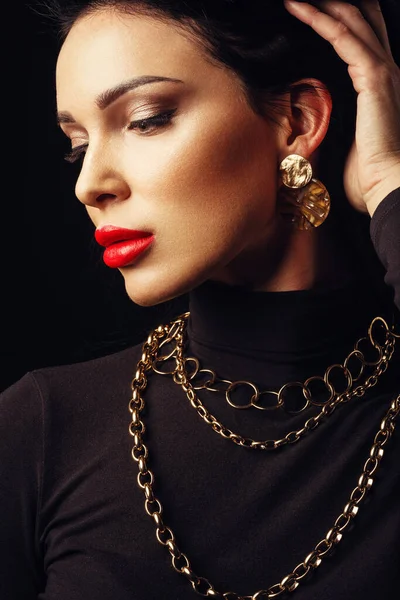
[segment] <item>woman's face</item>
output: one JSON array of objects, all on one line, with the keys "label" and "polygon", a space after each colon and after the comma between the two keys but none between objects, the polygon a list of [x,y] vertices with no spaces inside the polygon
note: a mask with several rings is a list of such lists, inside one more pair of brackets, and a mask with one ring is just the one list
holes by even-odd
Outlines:
[{"label": "woman's face", "polygon": [[[83,145],[83,161],[75,193],[84,206],[97,229],[111,225],[152,234],[147,247],[125,266],[119,266],[129,297],[139,305],[153,305],[183,294],[210,278],[223,280],[227,272],[238,272],[232,265],[240,265],[238,278],[250,272],[257,252],[264,253],[274,222],[278,165],[283,156],[279,156],[277,133],[267,120],[255,114],[246,102],[237,77],[227,69],[213,64],[194,41],[182,34],[173,24],[166,24],[150,17],[134,16],[104,10],[76,21],[60,52],[57,67],[57,100],[61,128],[71,140],[73,149]],[[135,78],[169,78],[170,80],[151,82],[135,87]],[[161,118],[146,121],[161,114]]]}]

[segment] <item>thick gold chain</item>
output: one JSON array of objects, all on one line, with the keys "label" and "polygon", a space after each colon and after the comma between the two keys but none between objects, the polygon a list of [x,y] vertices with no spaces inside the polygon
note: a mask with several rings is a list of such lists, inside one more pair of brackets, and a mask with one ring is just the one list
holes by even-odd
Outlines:
[{"label": "thick gold chain", "polygon": [[[132,457],[138,466],[137,483],[144,493],[146,513],[153,519],[156,527],[156,537],[159,543],[168,549],[174,570],[186,577],[195,592],[203,597],[218,598],[225,600],[263,600],[275,598],[285,593],[295,591],[308,575],[321,565],[322,560],[341,542],[343,533],[357,515],[359,506],[372,486],[376,472],[384,454],[384,448],[394,432],[396,419],[400,411],[400,393],[392,402],[381,423],[357,484],[351,493],[348,501],[332,527],[307,556],[287,575],[278,583],[249,595],[243,596],[234,592],[218,592],[206,578],[199,576],[193,571],[187,555],[179,549],[173,532],[164,521],[162,504],[154,492],[154,473],[149,468],[149,451],[144,441],[145,427],[141,414],[146,405],[142,395],[148,383],[146,372],[151,370],[162,340],[166,340],[171,334],[171,329],[177,336],[182,326],[173,324],[169,326],[160,326],[150,334],[143,346],[141,358],[137,364],[135,376],[132,382],[132,397],[129,403],[129,407],[132,417],[128,430],[133,437]],[[178,381],[184,390],[187,384],[179,381],[179,375]],[[185,392],[190,391],[189,386]]]},{"label": "thick gold chain", "polygon": [[[315,415],[306,420],[302,428],[288,433],[282,438],[275,440],[255,440],[236,433],[221,423],[204,405],[195,391],[201,389],[204,385],[195,386],[192,381],[194,377],[193,372],[188,373],[186,366],[188,361],[197,359],[183,358],[184,333],[185,323],[190,313],[186,313],[167,326],[155,352],[151,357],[151,366],[154,371],[163,375],[172,375],[174,382],[182,387],[190,403],[200,416],[216,433],[242,447],[259,450],[275,450],[287,444],[292,444],[303,438],[305,434],[315,429],[341,405],[356,397],[360,398],[364,396],[368,389],[376,385],[380,377],[387,369],[394,351],[396,334],[391,330],[383,318],[377,316],[372,322],[368,331],[368,338],[362,338],[356,343],[353,351],[348,355],[343,364],[334,364],[327,369],[324,377],[312,377],[304,383],[296,382],[285,384],[278,393],[278,403],[283,397],[283,393],[290,388],[298,387],[302,390],[307,402],[306,406],[312,405],[321,406],[321,410]],[[324,402],[314,399],[308,386],[308,381],[317,379],[323,381],[330,394],[329,398]],[[346,377],[347,383],[346,389],[338,393],[330,381],[330,374],[334,368],[341,370]],[[374,361],[368,361],[360,349],[360,343],[368,340],[371,345],[378,353],[378,358]],[[374,329],[378,323],[383,328],[385,336],[383,346],[374,338]],[[354,386],[366,366],[374,367],[372,372],[361,385]],[[352,374],[349,366],[351,358],[356,358],[362,366],[358,371],[357,375]],[[161,371],[157,365],[172,359],[174,363],[173,369]],[[159,352],[162,348],[167,347],[174,341],[172,350],[161,356]],[[231,384],[231,388],[239,383],[247,384],[256,388],[251,382],[240,381]],[[206,368],[204,372],[215,373]],[[194,371],[195,376],[201,371]]]}]

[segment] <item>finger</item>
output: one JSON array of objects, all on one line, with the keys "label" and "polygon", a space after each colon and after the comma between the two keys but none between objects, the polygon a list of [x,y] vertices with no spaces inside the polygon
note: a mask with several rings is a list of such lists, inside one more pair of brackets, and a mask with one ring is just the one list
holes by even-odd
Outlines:
[{"label": "finger", "polygon": [[380,5],[379,0],[363,0],[361,8],[363,14],[375,32],[380,42],[391,58],[393,58],[392,52],[385,20]]},{"label": "finger", "polygon": [[[372,22],[374,17],[377,22],[377,17],[376,10],[370,11],[372,5],[380,5],[374,0],[363,3],[362,10],[351,4],[336,0],[319,0],[315,3],[317,8],[322,8],[325,13],[340,21],[346,25],[350,30],[379,56],[384,59],[387,52],[379,37]],[[365,9],[364,4],[368,4],[368,9]],[[380,13],[382,20],[384,16]],[[386,30],[384,21],[383,25]]]},{"label": "finger", "polygon": [[[361,29],[357,25],[357,9],[369,25],[381,45],[389,56],[393,59],[393,57],[385,21],[381,8],[379,0],[360,0],[360,7],[358,9],[352,5],[347,4],[350,15],[351,17],[351,12],[354,11],[355,20],[354,21],[354,27],[351,27],[356,34],[368,44],[368,37],[364,37],[364,33],[366,29],[364,25]],[[334,5],[334,3],[324,0],[318,1],[318,5],[323,6],[325,11],[335,17],[335,13],[329,11],[329,4]],[[337,15],[340,20],[351,26],[350,22],[342,19],[340,7]],[[343,6],[347,6],[341,2],[335,2]]]},{"label": "finger", "polygon": [[291,0],[285,0],[285,4],[288,10],[295,16],[313,28],[317,33],[331,44],[341,59],[358,72],[368,73],[368,71],[373,73],[377,66],[387,61],[387,56],[386,52],[382,57],[383,50],[380,45],[379,56],[357,36],[353,33],[348,25],[321,11],[318,8],[307,3],[292,2]]},{"label": "finger", "polygon": [[[313,29],[334,46],[340,56],[339,48],[333,42],[340,39],[340,44],[343,48],[343,40],[348,45],[353,34],[354,39],[360,40],[379,57],[383,59],[387,58],[386,52],[372,29],[358,8],[352,4],[336,1],[338,0],[315,0],[315,6],[305,2],[300,4],[297,13],[300,19],[309,24]],[[291,3],[288,7],[292,8]]]}]

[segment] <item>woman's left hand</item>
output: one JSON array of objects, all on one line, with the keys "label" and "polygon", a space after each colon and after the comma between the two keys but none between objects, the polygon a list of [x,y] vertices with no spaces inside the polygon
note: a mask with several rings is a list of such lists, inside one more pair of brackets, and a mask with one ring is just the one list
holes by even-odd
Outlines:
[{"label": "woman's left hand", "polygon": [[304,2],[285,0],[285,6],[291,14],[310,26],[333,46],[340,58],[348,64],[348,71],[357,94],[357,110],[355,140],[347,158],[344,173],[344,185],[346,194],[351,204],[360,211],[368,212],[371,216],[381,201],[392,191],[400,186],[400,70],[392,55],[384,19],[377,0],[364,0],[360,2],[361,10],[346,2],[335,0],[314,0],[317,6]]}]

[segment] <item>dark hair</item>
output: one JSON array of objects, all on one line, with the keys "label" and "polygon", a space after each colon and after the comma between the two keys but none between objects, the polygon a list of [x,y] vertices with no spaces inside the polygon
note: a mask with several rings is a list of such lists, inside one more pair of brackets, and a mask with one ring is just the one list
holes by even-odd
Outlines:
[{"label": "dark hair", "polygon": [[[303,79],[312,78],[319,80],[326,86],[332,96],[333,108],[328,132],[319,150],[318,176],[327,187],[332,198],[332,208],[329,220],[331,230],[338,229],[350,262],[358,266],[353,272],[363,272],[371,280],[371,289],[386,296],[387,290],[383,283],[383,269],[373,249],[369,234],[369,217],[354,210],[347,201],[343,185],[343,174],[345,161],[354,139],[356,108],[356,95],[345,63],[339,58],[334,49],[308,26],[289,14],[281,0],[65,0],[45,0],[53,18],[57,21],[61,43],[77,19],[104,8],[149,16],[173,23],[196,41],[212,60],[224,65],[236,73],[251,107],[256,112],[274,120],[274,115],[282,106],[282,95],[293,89],[293,85]],[[351,4],[360,5],[360,0],[354,0]],[[388,7],[392,0],[385,0]]]}]

